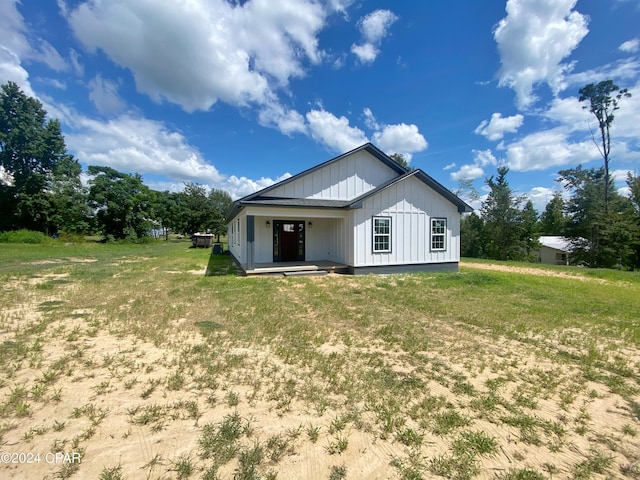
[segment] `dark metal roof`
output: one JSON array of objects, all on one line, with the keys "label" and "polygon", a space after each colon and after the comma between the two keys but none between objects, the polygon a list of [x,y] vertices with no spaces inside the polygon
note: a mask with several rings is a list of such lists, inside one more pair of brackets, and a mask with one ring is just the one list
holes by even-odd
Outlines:
[{"label": "dark metal roof", "polygon": [[321,208],[343,208],[349,205],[352,202],[348,200],[334,200],[305,198],[282,198],[258,197],[251,200],[243,201],[241,205],[249,205],[288,206],[302,207]]}]

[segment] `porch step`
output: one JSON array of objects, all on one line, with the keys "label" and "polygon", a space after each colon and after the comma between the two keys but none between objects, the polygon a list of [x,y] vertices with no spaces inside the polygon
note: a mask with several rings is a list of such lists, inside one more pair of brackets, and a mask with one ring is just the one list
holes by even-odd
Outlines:
[{"label": "porch step", "polygon": [[313,275],[318,276],[326,275],[329,273],[325,270],[307,270],[305,271],[289,271],[283,272],[284,277],[285,276],[309,276]]}]

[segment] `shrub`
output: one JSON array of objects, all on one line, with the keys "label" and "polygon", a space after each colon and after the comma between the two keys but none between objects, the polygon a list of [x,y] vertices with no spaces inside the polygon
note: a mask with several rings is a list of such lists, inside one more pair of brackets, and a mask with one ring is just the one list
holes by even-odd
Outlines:
[{"label": "shrub", "polygon": [[22,229],[20,230],[12,231],[0,232],[0,243],[14,243],[37,244],[42,244],[48,237],[41,232]]}]

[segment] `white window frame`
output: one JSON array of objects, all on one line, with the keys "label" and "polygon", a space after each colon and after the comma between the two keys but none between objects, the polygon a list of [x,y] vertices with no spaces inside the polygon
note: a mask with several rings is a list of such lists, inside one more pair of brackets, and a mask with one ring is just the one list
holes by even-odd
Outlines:
[{"label": "white window frame", "polygon": [[[392,250],[392,239],[391,230],[392,226],[391,217],[375,216],[372,220],[372,249],[373,253],[390,253]],[[381,233],[377,229],[378,225],[379,225],[377,221],[386,222],[388,231],[385,233]],[[376,242],[377,238],[384,239],[386,237],[387,241],[388,248],[377,248],[378,242]]]},{"label": "white window frame", "polygon": [[447,234],[447,218],[437,217],[439,218],[431,218],[430,241],[430,246],[431,251],[447,251],[447,244],[446,240]]}]

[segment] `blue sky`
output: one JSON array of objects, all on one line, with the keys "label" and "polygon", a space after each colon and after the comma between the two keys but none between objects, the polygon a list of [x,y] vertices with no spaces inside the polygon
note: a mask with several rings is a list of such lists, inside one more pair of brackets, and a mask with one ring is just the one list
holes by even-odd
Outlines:
[{"label": "blue sky", "polygon": [[370,141],[389,154],[398,152],[453,191],[462,179],[471,179],[482,195],[485,181],[501,164],[510,167],[509,182],[517,192],[529,196],[540,211],[559,186],[554,180],[559,169],[603,164],[589,131],[597,125],[577,100],[579,87],[610,78],[634,95],[622,102],[614,123],[611,168],[621,190],[628,171],[640,172],[640,0],[478,0],[399,2],[343,0],[177,0],[170,2],[145,0],[31,1],[0,0],[0,82],[16,81],[26,93],[40,99],[51,117],[60,119],[69,150],[84,165],[108,165],[121,171],[141,173],[146,184],[157,190],[181,190],[185,181],[228,190],[235,199]]}]

